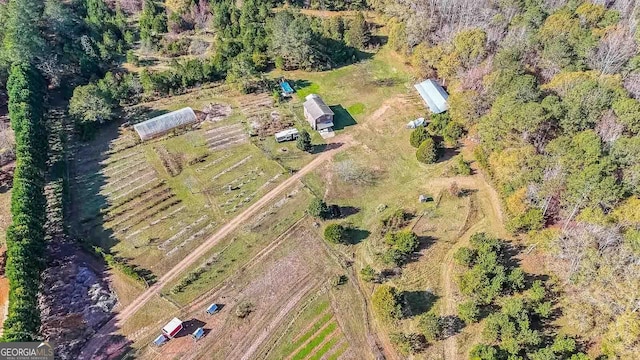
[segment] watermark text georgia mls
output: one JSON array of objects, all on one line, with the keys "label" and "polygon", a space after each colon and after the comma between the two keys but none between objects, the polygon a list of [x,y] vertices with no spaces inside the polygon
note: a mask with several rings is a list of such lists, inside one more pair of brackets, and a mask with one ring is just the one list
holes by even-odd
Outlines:
[{"label": "watermark text georgia mls", "polygon": [[0,343],[0,360],[54,360],[54,347],[52,343],[48,342],[12,342],[8,343]]}]

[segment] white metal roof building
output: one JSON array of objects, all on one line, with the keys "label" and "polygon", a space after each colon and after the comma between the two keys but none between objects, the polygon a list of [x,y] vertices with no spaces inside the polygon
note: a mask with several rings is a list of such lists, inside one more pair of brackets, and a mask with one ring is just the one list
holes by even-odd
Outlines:
[{"label": "white metal roof building", "polygon": [[429,79],[425,81],[415,85],[414,86],[419,93],[430,109],[432,113],[436,114],[444,112],[448,110],[448,105],[447,103],[448,95],[444,89],[439,84],[432,80]]},{"label": "white metal roof building", "polygon": [[324,129],[329,128],[334,126],[333,121],[334,113],[328,105],[316,94],[311,94],[306,97],[306,101],[303,103],[304,113],[307,120],[313,129],[318,131]]},{"label": "white metal roof building", "polygon": [[142,140],[147,140],[167,133],[176,128],[191,124],[197,122],[197,117],[194,111],[189,107],[165,114],[140,123],[134,125],[134,128]]}]

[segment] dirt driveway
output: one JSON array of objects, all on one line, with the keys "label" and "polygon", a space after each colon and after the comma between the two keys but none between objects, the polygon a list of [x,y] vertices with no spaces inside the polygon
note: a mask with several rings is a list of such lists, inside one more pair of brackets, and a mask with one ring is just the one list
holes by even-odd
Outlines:
[{"label": "dirt driveway", "polygon": [[353,144],[353,140],[346,136],[340,136],[331,139],[327,150],[297,172],[280,184],[223,226],[214,234],[163,276],[155,283],[123,309],[101,328],[85,346],[79,358],[84,359],[100,359],[98,352],[112,338],[112,334],[116,332],[124,322],[160,293],[163,287],[175,279],[195,263],[220,241],[254,216],[263,207],[320,165]]}]

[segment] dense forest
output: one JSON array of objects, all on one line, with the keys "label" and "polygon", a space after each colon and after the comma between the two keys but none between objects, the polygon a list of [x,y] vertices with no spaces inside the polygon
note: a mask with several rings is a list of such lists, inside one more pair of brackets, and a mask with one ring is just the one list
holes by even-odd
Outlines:
[{"label": "dense forest", "polygon": [[[548,255],[548,263],[562,287],[557,299],[571,327],[585,339],[602,337],[601,352],[613,358],[634,358],[640,351],[640,60],[640,5],[634,1],[520,0],[487,1],[453,0],[356,0],[346,1],[208,0],[11,0],[0,3],[0,101],[8,97],[8,110],[15,136],[16,162],[11,209],[13,221],[7,232],[7,273],[11,288],[8,317],[4,326],[4,341],[39,339],[38,290],[44,255],[44,188],[47,152],[43,123],[46,105],[66,101],[80,138],[91,137],[101,123],[117,118],[123,106],[177,93],[210,81],[225,81],[245,93],[265,88],[263,74],[272,69],[327,70],[360,60],[364,52],[385,43],[404,58],[422,78],[439,78],[451,95],[449,114],[434,118],[427,131],[442,138],[445,146],[454,147],[465,137],[476,143],[475,158],[500,194],[507,217],[507,228],[530,248]],[[503,278],[498,293],[508,286],[523,293],[497,306],[492,295],[481,299],[469,284],[469,300],[461,308],[465,321],[476,322],[478,309],[495,310],[487,319],[487,345],[480,345],[471,352],[474,359],[583,359],[572,339],[558,335],[541,341],[528,326],[531,321],[546,327],[549,308],[539,293],[552,292],[540,283],[524,292],[499,261],[504,246],[495,239],[478,237],[466,255],[461,252],[459,262],[478,275]],[[168,70],[147,69],[132,49],[140,48],[173,58],[190,53],[205,53],[207,46],[176,35],[196,31],[214,34],[211,55],[172,61]],[[381,16],[389,34],[382,39],[373,37],[363,11]],[[329,11],[352,10],[352,17],[310,17],[295,9],[302,6]],[[436,143],[418,150],[425,163],[436,160]],[[416,148],[427,138],[426,130],[411,136]],[[126,61],[143,69],[130,73],[118,65]],[[379,296],[393,298],[391,289]]]},{"label": "dense forest", "polygon": [[[390,29],[389,43],[426,76],[439,78],[446,82],[450,95],[449,121],[462,125],[470,137],[480,142],[475,158],[490,175],[503,200],[508,217],[507,227],[515,234],[520,234],[530,247],[549,254],[549,264],[562,283],[567,284],[564,310],[571,326],[586,338],[603,335],[602,350],[606,355],[632,359],[638,352],[640,256],[639,217],[640,171],[640,104],[639,7],[634,1],[617,1],[605,4],[582,1],[436,1],[427,3],[409,0],[405,1],[372,1],[371,6],[387,15]],[[494,358],[495,352],[482,351],[475,358]],[[498,351],[507,351],[508,347],[500,345]]]}]

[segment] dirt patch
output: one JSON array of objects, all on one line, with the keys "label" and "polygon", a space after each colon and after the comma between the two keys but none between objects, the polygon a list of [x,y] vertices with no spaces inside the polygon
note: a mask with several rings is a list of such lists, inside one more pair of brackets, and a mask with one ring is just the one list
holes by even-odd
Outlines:
[{"label": "dirt patch", "polygon": [[178,175],[182,172],[184,159],[181,155],[175,154],[170,153],[164,146],[155,146],[154,149],[158,155],[161,160],[163,166],[167,172],[170,176],[174,177]]},{"label": "dirt patch", "polygon": [[275,110],[268,114],[258,114],[250,118],[251,124],[254,131],[259,137],[264,138],[273,135],[278,132],[291,127],[294,125],[293,118],[290,116],[284,116]]},{"label": "dirt patch", "polygon": [[[247,359],[253,355],[271,334],[270,330],[277,328],[297,305],[328,276],[323,265],[326,258],[319,256],[323,251],[319,244],[320,240],[303,225],[297,228],[289,234],[277,248],[269,250],[259,257],[255,266],[246,269],[235,278],[232,285],[223,287],[217,292],[197,301],[198,305],[216,302],[223,304],[222,311],[212,316],[203,315],[203,306],[191,306],[185,318],[196,318],[204,322],[203,327],[207,333],[206,337],[198,342],[195,350],[191,344],[192,340],[187,336],[181,336],[172,340],[160,349],[163,358],[180,357],[184,359],[207,358],[222,358]],[[253,311],[243,319],[237,317],[234,312],[239,305],[248,301],[254,305]],[[141,358],[157,356],[149,350]]]},{"label": "dirt patch", "polygon": [[225,119],[232,114],[232,110],[231,106],[226,104],[210,103],[203,108],[202,113],[205,121],[217,122]]}]

